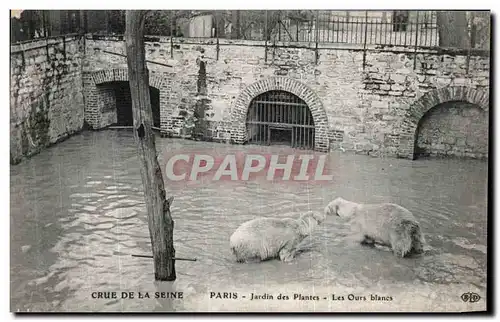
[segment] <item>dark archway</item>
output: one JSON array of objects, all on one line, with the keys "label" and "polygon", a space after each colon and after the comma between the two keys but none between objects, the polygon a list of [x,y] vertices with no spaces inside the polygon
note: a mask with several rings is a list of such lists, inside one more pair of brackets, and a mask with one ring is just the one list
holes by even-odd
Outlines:
[{"label": "dark archway", "polygon": [[467,102],[475,105],[481,108],[487,115],[489,112],[489,91],[477,89],[469,87],[455,87],[449,86],[427,92],[410,105],[408,110],[402,121],[398,131],[396,147],[398,156],[404,158],[415,159],[415,149],[417,137],[417,128],[425,113],[437,105],[448,102],[457,101]]},{"label": "dark archway", "polygon": [[303,149],[314,149],[315,143],[315,127],[312,114],[307,104],[300,98],[294,94],[281,90],[272,90],[263,93],[255,97],[251,102],[247,112],[246,127],[247,125],[247,142],[255,144],[270,145],[280,144]]},{"label": "dark archway", "polygon": [[478,105],[463,101],[449,101],[437,105],[427,111],[419,121],[416,132],[415,143],[415,159],[425,157],[459,157],[486,158],[488,154],[488,136],[489,126],[488,113]]},{"label": "dark archway", "polygon": [[329,140],[328,135],[329,131],[328,118],[324,109],[321,101],[312,89],[300,82],[292,78],[281,76],[272,76],[253,83],[245,87],[238,96],[233,105],[230,120],[232,124],[231,131],[231,141],[238,144],[242,144],[249,141],[247,137],[248,133],[246,122],[251,101],[259,95],[269,91],[277,90],[292,93],[304,101],[312,115],[315,127],[314,134],[314,150],[321,152],[329,152]]},{"label": "dark archway", "polygon": [[[128,81],[114,81],[97,85],[100,100],[103,105],[103,112],[116,110],[116,122],[111,125],[126,126],[133,126],[133,117],[131,95]],[[160,93],[158,89],[150,86],[150,97],[153,120],[153,126],[160,129]]]}]

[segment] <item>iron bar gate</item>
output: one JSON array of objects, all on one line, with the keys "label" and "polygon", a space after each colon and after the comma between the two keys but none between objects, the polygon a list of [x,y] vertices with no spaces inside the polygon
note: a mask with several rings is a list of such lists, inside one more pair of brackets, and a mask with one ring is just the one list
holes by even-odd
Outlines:
[{"label": "iron bar gate", "polygon": [[305,149],[314,149],[314,141],[315,127],[312,115],[306,103],[297,96],[285,91],[268,91],[258,96],[253,99],[248,110],[246,126],[247,126],[247,136],[249,144],[272,145],[279,144],[288,145],[294,148]]}]

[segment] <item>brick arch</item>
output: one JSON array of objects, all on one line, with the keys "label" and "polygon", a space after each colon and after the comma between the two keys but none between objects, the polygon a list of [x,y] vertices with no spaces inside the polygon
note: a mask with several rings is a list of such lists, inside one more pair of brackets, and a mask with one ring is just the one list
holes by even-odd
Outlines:
[{"label": "brick arch", "polygon": [[280,90],[289,92],[301,98],[308,106],[312,115],[315,126],[315,150],[323,152],[327,152],[329,148],[328,143],[328,119],[322,103],[319,98],[312,89],[300,82],[291,78],[286,77],[274,76],[258,81],[246,87],[237,98],[233,106],[231,117],[232,122],[231,139],[234,143],[243,144],[246,140],[246,121],[248,109],[252,100],[259,95],[266,92],[276,90]]},{"label": "brick arch", "polygon": [[[104,70],[93,72],[91,74],[91,78],[94,85],[97,85],[108,82],[121,81],[129,81],[128,69],[110,69],[108,70]],[[163,82],[163,77],[149,71],[149,86],[153,87],[157,89],[160,89]]]},{"label": "brick arch", "polygon": [[[83,76],[85,103],[85,120],[90,127],[94,129],[104,128],[112,123],[113,115],[113,111],[103,111],[102,107],[103,103],[99,102],[102,98],[102,89],[98,85],[111,82],[122,81],[129,81],[128,69],[109,69],[85,73]],[[156,73],[149,70],[149,86],[159,90],[160,96],[160,121],[162,132],[168,123],[164,121],[167,117],[170,98],[172,73]]]},{"label": "brick arch", "polygon": [[489,92],[468,87],[447,87],[445,88],[436,89],[425,94],[415,101],[410,107],[404,118],[400,131],[399,156],[411,159],[415,159],[415,149],[417,137],[417,132],[420,120],[429,110],[436,106],[447,102],[458,101],[467,102],[475,105],[479,107],[485,112],[489,112]]}]

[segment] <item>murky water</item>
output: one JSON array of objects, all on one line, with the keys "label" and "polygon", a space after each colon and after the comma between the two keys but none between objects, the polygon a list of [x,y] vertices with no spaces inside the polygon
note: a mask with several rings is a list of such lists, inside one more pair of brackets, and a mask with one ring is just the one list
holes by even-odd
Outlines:
[{"label": "murky water", "polygon": [[[171,212],[175,222],[174,238],[177,257],[197,257],[197,262],[180,261],[176,262],[177,278],[176,282],[154,282],[152,259],[130,257],[133,254],[150,254],[150,243],[138,160],[132,134],[123,130],[80,134],[11,169],[11,311],[339,311],[464,311],[485,309],[486,296],[487,176],[487,162],[471,160],[420,160],[416,162],[332,153],[328,166],[335,176],[332,185],[240,183],[207,182],[204,186],[171,186],[167,193],[175,197]],[[387,249],[362,247],[345,241],[349,225],[331,216],[301,246],[302,251],[292,263],[282,263],[276,260],[255,264],[235,263],[228,246],[230,234],[242,223],[257,216],[288,217],[307,210],[321,210],[335,195],[361,202],[396,202],[410,209],[421,222],[429,245],[423,257],[397,259]],[[216,152],[245,151],[249,147],[157,138],[158,149],[209,148]],[[476,292],[482,297],[478,303],[465,303],[459,298],[463,292]],[[155,299],[155,292],[183,292],[183,299]],[[92,299],[92,292],[113,292],[117,292],[118,299]],[[237,293],[238,299],[210,299],[210,292]],[[272,295],[274,300],[250,300],[251,293]],[[293,295],[318,296],[320,300],[296,300]],[[135,292],[135,299],[121,299],[121,292]],[[391,297],[390,301],[372,301],[372,295]],[[344,301],[332,301],[332,295],[344,297]],[[278,147],[265,147],[265,151],[278,152]],[[138,298],[138,292],[149,294],[150,298]],[[290,296],[289,300],[277,298],[279,294]],[[357,295],[357,300],[350,300],[349,294]]]}]

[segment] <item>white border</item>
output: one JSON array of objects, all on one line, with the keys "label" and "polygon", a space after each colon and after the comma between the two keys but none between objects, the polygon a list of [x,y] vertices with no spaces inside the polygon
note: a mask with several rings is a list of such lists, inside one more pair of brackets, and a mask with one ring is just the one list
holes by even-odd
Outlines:
[{"label": "white border", "polygon": [[[174,1],[131,1],[127,3],[120,1],[87,0],[83,2],[55,1],[32,1],[20,0],[7,7],[3,12],[6,18],[8,14],[7,10],[19,8],[30,9],[336,9],[340,10],[389,9],[490,9],[497,13],[498,2],[480,0],[470,1],[428,0],[410,1],[361,1],[357,0],[343,1],[320,1],[316,0],[300,1],[279,0],[281,1],[255,0],[243,2],[244,6],[238,1],[221,0],[213,1],[194,1],[190,0]],[[8,313],[10,309],[10,285],[9,280],[10,268],[10,222],[9,209],[10,191],[9,154],[10,134],[8,120],[10,120],[9,109],[9,99],[10,95],[7,89],[10,80],[7,62],[10,58],[8,48],[1,53],[6,56],[0,66],[4,70],[0,75],[4,75],[4,82],[2,94],[5,104],[0,110],[5,125],[0,128],[2,132],[0,136],[2,153],[4,165],[0,167],[2,179],[0,182],[2,191],[1,198],[1,203],[3,210],[0,214],[3,221],[0,225],[5,246],[1,247],[2,271],[1,287],[2,293],[2,305],[1,312],[9,320],[13,320],[15,315]],[[4,18],[1,36],[3,44],[9,44],[10,31],[9,20]],[[360,320],[360,316],[338,317],[334,315],[322,315],[314,318],[330,318],[336,320]],[[268,320],[272,317],[254,316],[247,316],[227,317],[221,316],[220,319],[247,318],[257,318],[261,320]],[[153,318],[172,321],[181,320],[183,317],[165,316],[156,316]],[[490,136],[497,138],[495,147],[497,151],[500,137],[498,125]],[[399,316],[393,318],[408,320],[418,319],[418,316]],[[57,320],[68,321],[78,318],[77,316],[58,317]],[[460,317],[455,316],[438,319],[442,321],[453,321]],[[145,320],[153,317],[145,315],[140,317],[133,317],[132,320]],[[373,316],[363,318],[376,319],[386,319],[388,316]],[[272,319],[289,319],[289,316],[281,317],[273,315]],[[299,320],[305,321],[311,318],[310,316],[301,316]],[[495,124],[497,124],[500,113],[496,112]],[[497,217],[495,230],[498,234],[498,224],[499,220]],[[498,43],[498,35],[496,31],[494,43]],[[495,299],[494,307],[498,307],[498,299]],[[91,319],[103,321],[105,317]],[[497,188],[495,195],[496,200],[499,193]],[[496,92],[496,87],[491,89],[491,93]],[[494,257],[498,257],[498,246]],[[202,319],[219,317],[206,316]],[[28,318],[23,320],[34,320],[34,317]],[[57,317],[47,317],[49,321]],[[497,67],[492,74],[497,74]],[[496,290],[497,282],[493,281]],[[122,317],[113,317],[114,320]],[[472,319],[470,315],[466,319]],[[123,317],[129,319],[125,314]]]}]

